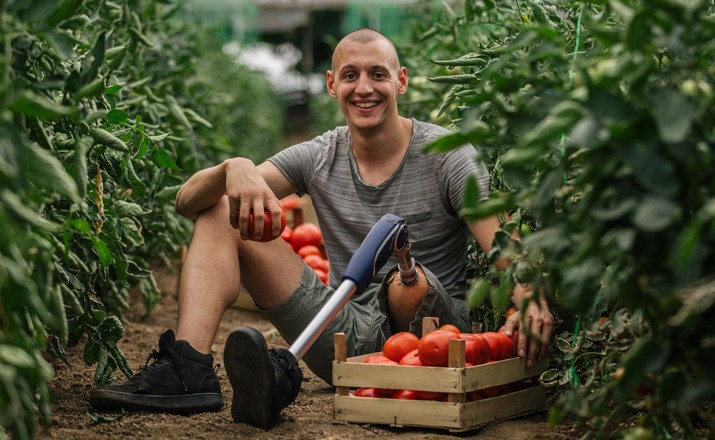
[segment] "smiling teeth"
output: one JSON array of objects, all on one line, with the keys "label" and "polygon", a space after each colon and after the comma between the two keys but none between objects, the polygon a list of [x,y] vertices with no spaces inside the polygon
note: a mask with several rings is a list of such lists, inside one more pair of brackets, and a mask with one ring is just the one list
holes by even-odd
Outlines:
[{"label": "smiling teeth", "polygon": [[355,105],[361,108],[370,108],[375,106],[378,104],[375,102],[371,102],[367,103],[355,103]]}]

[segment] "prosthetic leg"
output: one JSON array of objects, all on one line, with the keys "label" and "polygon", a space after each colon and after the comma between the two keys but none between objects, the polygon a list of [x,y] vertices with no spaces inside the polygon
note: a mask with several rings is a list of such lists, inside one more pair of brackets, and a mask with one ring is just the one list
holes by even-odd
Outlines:
[{"label": "prosthetic leg", "polygon": [[281,410],[294,402],[300,390],[303,375],[298,362],[341,309],[353,295],[364,290],[393,253],[398,256],[401,278],[405,282],[414,284],[417,280],[414,260],[409,257],[409,238],[406,224],[400,217],[387,213],[375,224],[351,259],[342,277],[342,281],[330,299],[288,349],[269,349],[262,334],[253,328],[241,327],[233,331],[228,337],[224,352],[224,362],[233,391],[232,416],[235,422],[247,423],[268,431],[279,418]]}]

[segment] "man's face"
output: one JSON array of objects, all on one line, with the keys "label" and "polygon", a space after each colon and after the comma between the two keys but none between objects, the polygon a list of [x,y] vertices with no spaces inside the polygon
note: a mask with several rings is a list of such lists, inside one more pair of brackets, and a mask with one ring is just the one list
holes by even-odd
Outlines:
[{"label": "man's face", "polygon": [[365,44],[353,41],[343,41],[336,50],[332,70],[326,73],[328,92],[337,100],[350,128],[368,130],[378,128],[386,121],[398,117],[397,106],[397,96],[405,93],[407,85],[407,73],[405,68],[400,68],[394,50],[388,42],[378,40]]}]

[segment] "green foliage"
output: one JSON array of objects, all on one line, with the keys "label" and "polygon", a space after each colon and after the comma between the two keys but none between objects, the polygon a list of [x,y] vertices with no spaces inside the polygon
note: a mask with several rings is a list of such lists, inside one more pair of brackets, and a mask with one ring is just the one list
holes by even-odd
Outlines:
[{"label": "green foliage", "polygon": [[[0,218],[3,226],[0,236],[0,437],[7,431],[15,439],[32,439],[39,418],[46,426],[50,421],[47,381],[55,374],[41,355],[44,351],[65,360],[63,347],[84,341],[84,361],[95,366],[95,383],[106,383],[118,368],[128,377],[133,373],[117,343],[123,337],[122,310],[127,307],[131,289],[138,289],[149,314],[160,296],[148,262],[163,259],[168,265],[191,232],[191,222],[176,216],[172,205],[178,188],[189,174],[239,152],[249,152],[260,161],[276,149],[283,117],[265,81],[235,65],[202,37],[202,30],[171,19],[179,7],[170,3],[134,0],[102,1],[45,0],[35,2],[1,2],[0,9]],[[212,79],[204,76],[213,69],[235,77]]]},{"label": "green foliage", "polygon": [[[491,276],[506,296],[515,282],[527,282],[547,292],[563,320],[560,329],[577,328],[563,341],[577,341],[574,348],[558,346],[562,354],[572,352],[574,361],[562,362],[560,384],[571,384],[554,411],[573,416],[595,437],[605,436],[622,417],[637,414],[641,429],[665,436],[694,437],[700,409],[715,399],[715,377],[707,367],[715,361],[713,272],[715,228],[713,220],[713,102],[715,25],[712,2],[659,0],[580,3],[558,2],[493,2],[489,0],[466,0],[459,9],[450,9],[446,2],[431,24],[416,27],[435,66],[429,79],[449,89],[440,106],[460,129],[431,146],[441,152],[467,142],[475,144],[492,171],[493,194],[487,203],[469,202],[463,215],[473,219],[508,211],[513,215],[483,263],[507,256],[513,261],[509,270]],[[609,362],[580,363],[593,348],[580,343],[601,314],[623,309],[623,320],[642,322],[642,332],[610,355],[598,355]],[[523,246],[508,239],[508,233],[526,224],[534,232],[523,238]],[[475,293],[498,300],[499,292],[484,293],[476,282]],[[628,407],[631,412],[614,412],[614,407]],[[574,374],[589,379],[573,382]]]}]

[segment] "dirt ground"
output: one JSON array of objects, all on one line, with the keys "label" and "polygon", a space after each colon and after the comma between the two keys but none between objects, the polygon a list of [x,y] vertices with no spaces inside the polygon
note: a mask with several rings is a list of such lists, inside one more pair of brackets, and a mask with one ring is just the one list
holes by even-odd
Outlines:
[{"label": "dirt ground", "polygon": [[[52,399],[52,428],[38,432],[37,439],[209,439],[213,440],[244,438],[285,439],[345,439],[390,438],[429,439],[464,438],[524,440],[529,439],[570,439],[576,437],[566,426],[550,427],[547,422],[547,414],[542,412],[516,419],[492,423],[479,429],[464,433],[452,434],[447,431],[411,428],[393,428],[381,425],[332,423],[332,400],[334,389],[311,373],[301,361],[305,377],[300,394],[295,403],[284,410],[279,424],[268,432],[248,425],[234,423],[230,417],[231,388],[223,370],[218,370],[226,405],[220,412],[183,416],[155,413],[98,414],[88,405],[88,397],[93,385],[94,368],[86,366],[82,360],[82,344],[68,350],[71,366],[55,361],[56,377],[50,383]],[[175,327],[177,307],[176,294],[177,276],[160,267],[154,272],[164,296],[151,315],[146,317],[140,301],[135,301],[136,306],[126,313],[126,337],[119,342],[135,372],[143,366],[149,354],[158,343],[158,337],[165,329]],[[233,308],[225,314],[212,351],[217,362],[222,364],[225,339],[231,330],[240,325],[248,325],[258,329],[266,336],[270,346],[287,347],[285,342],[266,319],[257,311]],[[114,421],[102,423],[93,422],[92,414],[108,418],[119,416]]]}]

